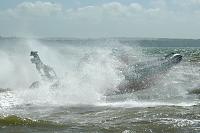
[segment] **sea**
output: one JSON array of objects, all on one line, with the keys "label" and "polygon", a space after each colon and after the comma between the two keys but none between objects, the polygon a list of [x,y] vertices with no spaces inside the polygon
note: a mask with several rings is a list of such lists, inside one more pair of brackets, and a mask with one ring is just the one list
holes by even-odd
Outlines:
[{"label": "sea", "polygon": [[[196,39],[138,38],[83,38],[40,38],[0,37],[0,133],[27,133],[31,132],[38,133],[116,133],[199,133],[200,131],[200,40]],[[183,60],[158,78],[155,82],[155,84],[143,90],[137,91],[130,93],[114,95],[105,95],[109,91],[116,91],[117,87],[124,78],[121,70],[129,65],[148,61],[163,57],[172,52],[183,55]],[[60,88],[50,88],[48,83],[42,79],[35,66],[30,60],[30,51],[37,51],[43,63],[54,69],[60,82]],[[34,88],[30,89],[29,86],[36,81],[44,82],[39,88]]]}]

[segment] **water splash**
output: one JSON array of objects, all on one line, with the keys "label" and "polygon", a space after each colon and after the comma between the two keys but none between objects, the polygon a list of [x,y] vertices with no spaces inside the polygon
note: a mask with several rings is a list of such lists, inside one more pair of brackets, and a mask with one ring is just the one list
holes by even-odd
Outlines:
[{"label": "water splash", "polygon": [[[15,95],[12,96],[15,102],[20,100],[19,104],[23,104],[52,105],[90,104],[99,106],[104,105],[123,106],[123,104],[129,106],[140,106],[167,105],[174,105],[177,103],[170,104],[170,102],[159,102],[160,99],[164,100],[176,97],[187,98],[187,89],[191,89],[197,85],[199,74],[197,74],[198,68],[194,67],[191,68],[190,64],[186,65],[184,63],[179,65],[173,69],[157,84],[151,88],[135,95],[136,100],[138,100],[138,96],[143,96],[148,95],[150,99],[159,100],[155,102],[143,104],[134,101],[134,97],[128,97],[125,101],[118,103],[115,101],[109,103],[103,99],[106,91],[115,89],[116,87],[124,77],[120,72],[120,68],[132,63],[151,59],[151,57],[147,57],[142,53],[141,48],[137,47],[124,46],[116,41],[97,42],[91,45],[76,45],[68,43],[63,45],[56,46],[48,44],[48,42],[43,42],[39,40],[26,39],[17,43],[16,44],[14,50],[9,48],[0,51],[0,55],[2,56],[1,61],[4,65],[0,71],[1,76],[0,79],[1,87],[7,88],[8,87],[12,88]],[[48,83],[44,83],[40,88],[31,90],[27,87],[34,81],[41,80],[37,73],[34,66],[31,64],[29,54],[31,50],[35,50],[39,51],[42,60],[54,68],[59,77],[62,87],[58,89],[51,90]],[[179,101],[177,105],[182,105]],[[192,78],[192,82],[186,82],[191,80]],[[115,45],[112,43],[118,43]]]}]

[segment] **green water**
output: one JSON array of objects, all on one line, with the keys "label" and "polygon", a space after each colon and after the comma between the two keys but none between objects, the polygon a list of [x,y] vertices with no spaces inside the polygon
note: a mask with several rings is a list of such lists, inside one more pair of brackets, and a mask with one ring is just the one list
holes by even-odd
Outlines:
[{"label": "green water", "polygon": [[25,118],[20,118],[16,116],[12,116],[2,117],[0,120],[1,132],[55,132],[53,131],[62,132],[123,132],[141,132],[149,133],[153,132],[160,133],[185,133],[192,132],[196,133],[200,132],[200,116],[199,112],[200,106],[191,106],[187,107],[175,106],[162,106],[138,108],[139,107],[131,108],[118,108],[104,107],[86,106],[82,107],[81,106],[77,107],[64,107],[54,108],[54,110],[50,112],[44,117],[38,118],[44,120],[33,120]]}]

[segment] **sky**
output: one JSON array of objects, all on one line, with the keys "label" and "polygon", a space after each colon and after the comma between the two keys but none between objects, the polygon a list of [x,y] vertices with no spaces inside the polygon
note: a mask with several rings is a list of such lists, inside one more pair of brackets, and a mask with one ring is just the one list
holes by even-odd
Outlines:
[{"label": "sky", "polygon": [[3,36],[32,37],[69,37],[88,38],[111,37],[137,37],[160,38],[200,38],[200,0],[114,0],[116,1],[110,0],[39,0],[41,1],[33,0],[0,0],[0,35]]}]

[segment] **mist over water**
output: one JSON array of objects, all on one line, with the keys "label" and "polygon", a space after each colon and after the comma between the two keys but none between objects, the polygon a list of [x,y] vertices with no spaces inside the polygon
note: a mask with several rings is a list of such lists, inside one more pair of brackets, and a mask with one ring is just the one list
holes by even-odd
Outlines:
[{"label": "mist over water", "polygon": [[[162,108],[169,107],[175,107],[175,109],[183,108],[183,113],[186,108],[192,109],[194,105],[199,105],[199,100],[197,95],[189,95],[188,91],[199,87],[199,65],[188,61],[190,58],[184,56],[183,61],[171,69],[158,80],[155,85],[144,90],[128,94],[106,96],[108,92],[116,91],[118,86],[124,78],[121,70],[127,66],[134,63],[149,61],[162,57],[167,54],[174,51],[172,49],[166,50],[160,48],[162,53],[151,53],[151,51],[155,52],[154,48],[147,48],[139,47],[134,41],[132,46],[123,44],[116,40],[108,40],[82,41],[76,40],[75,42],[71,41],[67,41],[32,39],[13,40],[1,41],[0,50],[0,60],[1,64],[0,75],[0,88],[10,88],[10,91],[0,92],[0,112],[7,117],[1,119],[9,119],[9,115],[15,115],[20,117],[14,117],[16,121],[21,121],[21,117],[54,121],[63,122],[68,124],[68,120],[77,121],[76,125],[82,126],[82,123],[89,125],[93,122],[106,118],[107,115],[114,120],[119,107],[121,111],[129,111],[129,108],[136,110],[142,108],[151,114],[155,113],[148,109],[148,107]],[[54,69],[59,79],[61,86],[53,89],[49,88],[51,84],[42,80],[35,67],[30,60],[30,51],[37,51],[42,61]],[[31,89],[29,87],[34,81],[39,81],[43,84],[39,88]],[[185,49],[182,53],[175,49],[175,51],[183,55],[192,49]],[[140,118],[140,115],[135,114],[138,118],[136,121],[140,123],[139,119],[144,119],[144,121],[148,121],[145,117]],[[83,112],[92,117],[86,119]],[[169,119],[162,119],[163,116],[159,116],[162,121],[169,121]],[[74,117],[74,111],[79,115]],[[191,120],[194,125],[196,121]],[[95,114],[89,113],[92,110]],[[101,125],[102,129],[106,125]],[[122,113],[119,115],[126,115]],[[174,120],[173,115],[171,119]]]},{"label": "mist over water", "polygon": [[[107,89],[115,88],[119,83],[121,79],[120,74],[117,68],[121,63],[112,55],[112,47],[103,47],[97,46],[101,44],[94,44],[94,47],[84,46],[75,46],[68,44],[56,47],[57,44],[53,44],[56,46],[49,46],[37,40],[31,39],[27,39],[22,41],[18,42],[11,47],[5,47],[0,53],[2,57],[0,61],[4,63],[3,67],[0,71],[1,75],[1,88],[10,88],[15,91],[17,96],[23,101],[27,103],[44,103],[64,105],[67,104],[94,104],[99,101]],[[34,64],[31,64],[29,55],[31,50],[38,51],[42,61],[46,64],[54,68],[61,82],[62,87],[58,90],[49,90],[49,83],[44,83],[40,88],[32,90],[28,88],[32,82],[37,81],[42,81],[37,71]]]},{"label": "mist over water", "polygon": [[[114,91],[119,84],[124,78],[120,70],[122,68],[129,64],[154,59],[155,57],[149,57],[144,55],[141,48],[136,45],[132,47],[123,45],[116,41],[111,40],[109,41],[97,41],[87,45],[83,44],[76,45],[68,44],[57,44],[49,45],[48,42],[42,42],[41,40],[31,39],[23,39],[25,40],[16,41],[15,44],[11,44],[7,46],[2,45],[1,47],[3,47],[0,52],[2,66],[0,72],[1,76],[0,81],[2,88],[10,88],[16,92],[16,96],[24,102],[34,104],[54,104],[58,105],[79,104],[89,104],[96,105],[102,102],[106,102],[104,96],[107,91]],[[197,72],[199,68],[192,67],[186,63],[182,63],[176,66],[168,73],[153,87],[143,91],[139,95],[143,95],[144,98],[148,93],[148,97],[167,100],[173,97],[187,97],[187,89],[192,89],[197,86],[199,74]],[[30,57],[29,55],[31,50],[38,51],[42,61],[46,64],[54,68],[60,80],[62,87],[58,89],[54,90],[49,89],[49,83],[44,82],[44,83],[40,88],[31,90],[29,87],[32,82],[42,80],[35,68],[35,65],[30,62]],[[129,103],[133,96],[128,98]],[[192,75],[192,82],[190,79]]]}]

